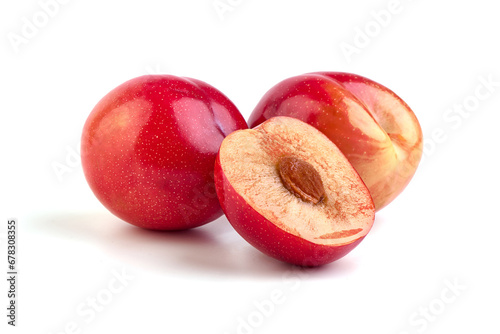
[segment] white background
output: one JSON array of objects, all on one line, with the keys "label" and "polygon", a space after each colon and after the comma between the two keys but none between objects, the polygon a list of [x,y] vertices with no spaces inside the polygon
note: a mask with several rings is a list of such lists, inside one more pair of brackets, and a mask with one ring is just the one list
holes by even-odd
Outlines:
[{"label": "white background", "polygon": [[[220,0],[230,8],[221,14],[215,9],[213,0],[183,1],[122,1],[72,0],[48,9],[51,15],[43,14],[43,0],[3,1],[0,7],[1,36],[0,89],[0,160],[1,278],[6,274],[6,219],[18,218],[19,242],[18,326],[14,329],[6,324],[7,287],[5,278],[0,281],[1,331],[25,333],[359,333],[499,333],[500,294],[499,195],[500,54],[498,9],[492,0],[460,1],[401,0],[394,10],[391,0],[363,1],[306,1]],[[131,78],[148,73],[164,73],[199,78],[225,92],[247,119],[259,99],[271,86],[290,76],[321,70],[356,72],[390,87],[411,106],[421,123],[426,140],[426,154],[412,182],[392,204],[378,213],[373,230],[356,250],[337,262],[317,269],[299,270],[262,255],[234,232],[225,218],[189,232],[160,233],[141,230],[116,219],[96,199],[86,184],[76,154],[83,123],[97,101],[114,87]],[[351,44],[358,52],[346,57],[341,47]],[[65,173],[58,176],[53,166],[66,166]],[[99,311],[91,311],[91,299],[97,299]],[[25,27],[29,22],[39,25],[36,32]],[[390,8],[393,12],[390,18],[379,13]],[[369,30],[368,40],[361,37],[362,30]]]}]

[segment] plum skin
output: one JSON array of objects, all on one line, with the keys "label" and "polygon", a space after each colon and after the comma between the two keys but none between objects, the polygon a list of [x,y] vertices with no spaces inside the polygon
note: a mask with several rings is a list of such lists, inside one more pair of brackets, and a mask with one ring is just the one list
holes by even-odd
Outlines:
[{"label": "plum skin", "polygon": [[222,212],[215,191],[213,172],[215,158],[222,140],[232,131],[249,128],[243,117],[233,103],[217,89],[199,80],[168,75],[148,75],[132,79],[118,86],[101,99],[92,111],[83,128],[81,147],[82,166],[87,181],[94,194],[107,209],[124,221],[143,228],[158,230],[180,230],[203,225],[221,216]]},{"label": "plum skin", "polygon": [[248,242],[263,253],[276,259],[295,265],[306,267],[314,267],[323,265],[337,260],[348,254],[352,250],[363,240],[365,236],[359,238],[347,244],[335,245],[326,245],[316,244],[287,232],[279,228],[260,214],[253,208],[238,194],[225,175],[221,166],[219,156],[217,156],[214,169],[216,191],[221,205],[226,216],[233,228]]},{"label": "plum skin", "polygon": [[[377,212],[389,204],[406,188],[416,171],[423,152],[423,137],[419,122],[412,110],[401,98],[388,88],[374,81],[356,74],[340,72],[314,72],[300,75],[285,79],[268,90],[253,110],[248,121],[250,128],[254,128],[266,120],[276,116],[287,116],[299,119],[315,127],[329,137],[341,150],[358,172],[369,189],[375,203]],[[404,117],[393,112],[392,103],[398,103],[404,112]],[[399,147],[399,153],[394,149],[394,145]],[[379,134],[373,137],[373,132]]]}]

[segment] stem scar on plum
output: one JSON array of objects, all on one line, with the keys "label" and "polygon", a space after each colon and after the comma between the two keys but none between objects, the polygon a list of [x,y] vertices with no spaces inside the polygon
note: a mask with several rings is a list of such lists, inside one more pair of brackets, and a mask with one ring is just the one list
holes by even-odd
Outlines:
[{"label": "stem scar on plum", "polygon": [[277,168],[282,182],[286,189],[305,202],[316,204],[320,203],[325,198],[325,192],[321,177],[316,169],[312,165],[305,161],[295,157],[285,156],[278,161]]}]

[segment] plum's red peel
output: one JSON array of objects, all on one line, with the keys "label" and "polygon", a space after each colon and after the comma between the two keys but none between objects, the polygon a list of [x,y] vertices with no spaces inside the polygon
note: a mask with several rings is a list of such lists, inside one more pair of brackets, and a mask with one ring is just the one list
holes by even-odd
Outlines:
[{"label": "plum's red peel", "polygon": [[418,120],[408,105],[390,89],[367,78],[355,74],[336,72],[319,72],[301,75],[283,80],[268,91],[259,102],[249,118],[249,124],[252,128],[275,116],[285,116],[297,118],[315,127],[322,132],[337,145],[358,172],[370,191],[377,211],[386,206],[400,194],[409,183],[417,168],[422,155],[423,145],[423,136]]},{"label": "plum's red peel", "polygon": [[[228,220],[236,231],[243,236],[245,240],[265,254],[269,256],[288,263],[300,266],[309,267],[313,267],[323,265],[337,260],[343,257],[356,247],[364,238],[363,236],[349,244],[343,245],[336,247],[333,251],[331,247],[323,245],[318,245],[286,232],[271,223],[254,209],[236,192],[222,172],[219,159],[216,159],[215,170],[215,183],[218,190],[220,203]],[[228,198],[231,204],[228,204]]]},{"label": "plum's red peel", "polygon": [[[236,131],[223,141],[215,163],[215,185],[222,208],[228,219],[237,232],[251,244],[264,253],[280,260],[302,266],[317,266],[337,260],[353,249],[368,233],[374,221],[374,205],[368,190],[356,172],[338,148],[318,130],[296,119],[285,117],[276,117],[265,122],[255,129]],[[285,171],[285,177],[280,174],[289,168],[296,171]],[[285,160],[287,167],[279,166]]]},{"label": "plum's red peel", "polygon": [[235,130],[247,128],[246,122],[232,102],[217,89],[198,80],[167,75],[149,75],[130,80],[112,90],[97,104],[89,116],[83,129],[81,149],[82,164],[86,179],[93,192],[105,207],[124,221],[143,228],[161,230],[178,230],[200,226],[213,220],[223,214],[215,192],[213,177],[213,168],[217,152],[224,137]]}]

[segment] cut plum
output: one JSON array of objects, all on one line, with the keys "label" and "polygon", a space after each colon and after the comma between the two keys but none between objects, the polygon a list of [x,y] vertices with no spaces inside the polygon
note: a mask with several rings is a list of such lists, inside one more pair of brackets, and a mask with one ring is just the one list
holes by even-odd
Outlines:
[{"label": "cut plum", "polygon": [[357,173],[339,149],[324,135],[313,127],[299,120],[287,117],[274,117],[253,129],[235,131],[223,140],[217,157],[215,168],[215,184],[221,205],[229,221],[238,233],[251,244],[264,253],[283,261],[302,266],[317,266],[337,260],[353,249],[368,233],[374,221],[375,209],[370,193]]}]

